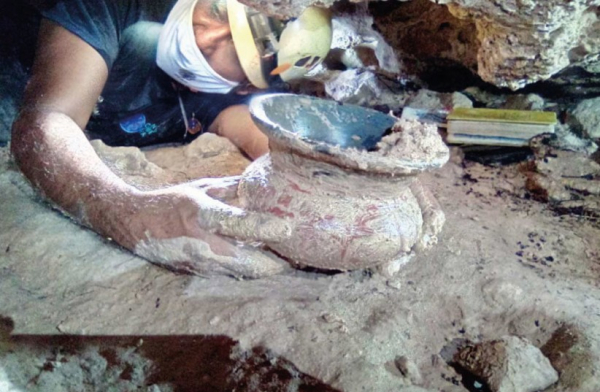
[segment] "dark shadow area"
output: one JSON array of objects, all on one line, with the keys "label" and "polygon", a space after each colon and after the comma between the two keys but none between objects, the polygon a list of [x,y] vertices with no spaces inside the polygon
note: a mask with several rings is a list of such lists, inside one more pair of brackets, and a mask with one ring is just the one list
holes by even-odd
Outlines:
[{"label": "dark shadow area", "polygon": [[29,69],[33,63],[37,39],[37,35],[40,18],[39,14],[35,7],[26,2],[5,2],[2,7],[2,11],[0,14],[0,34],[2,34],[2,40],[0,40],[0,54],[20,63],[24,68]]},{"label": "dark shadow area", "polygon": [[[96,371],[94,375],[87,374],[88,390],[101,391],[90,380],[112,377],[116,378],[115,383],[132,380],[138,383],[138,389],[154,385],[170,385],[176,392],[229,391],[264,391],[333,392],[337,390],[316,379],[301,372],[290,361],[275,355],[265,348],[257,347],[247,351],[241,349],[237,342],[226,336],[187,336],[81,336],[69,335],[55,336],[33,335],[13,335],[0,340],[0,357],[5,364],[9,355],[19,352],[36,353],[42,364],[38,369],[38,373],[31,377],[27,386],[15,384],[16,387],[34,387],[44,372],[59,372],[70,364],[82,369],[84,374]],[[3,317],[4,333],[13,325]],[[8,373],[8,380],[16,383],[20,377]]]},{"label": "dark shadow area", "polygon": [[409,2],[383,2],[369,3],[369,12],[373,15],[374,21],[373,26],[396,52],[402,64],[402,72],[417,78],[426,88],[441,92],[450,92],[459,91],[468,87],[485,84],[476,73],[477,65],[477,53],[479,44],[473,22],[457,18],[450,13],[447,6],[424,0],[417,0]]},{"label": "dark shadow area", "polygon": [[10,129],[17,113],[23,90],[27,81],[33,61],[35,51],[39,21],[39,15],[35,8],[26,2],[4,2],[0,14],[0,64],[0,146],[6,145],[10,137]]},{"label": "dark shadow area", "polygon": [[528,147],[513,147],[491,146],[469,145],[460,147],[465,155],[465,160],[476,162],[487,166],[498,167],[528,161],[534,158],[533,151]]},{"label": "dark shadow area", "polygon": [[600,96],[600,75],[588,72],[582,68],[577,66],[572,66],[553,76],[547,80],[534,83],[523,88],[519,92],[524,94],[533,93],[540,95],[546,98],[551,99],[563,104],[571,104],[576,103],[583,99],[588,99]]}]

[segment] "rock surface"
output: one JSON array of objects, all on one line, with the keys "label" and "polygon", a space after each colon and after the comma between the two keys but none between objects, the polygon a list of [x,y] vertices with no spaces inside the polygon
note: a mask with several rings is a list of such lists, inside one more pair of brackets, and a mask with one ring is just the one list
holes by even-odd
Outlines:
[{"label": "rock surface", "polygon": [[324,83],[326,92],[329,97],[339,102],[358,105],[368,107],[386,107],[390,109],[396,110],[404,105],[408,94],[403,92],[401,86],[395,81],[390,81],[384,76],[369,70],[359,69],[349,69],[331,76]]},{"label": "rock surface", "polygon": [[558,375],[555,369],[551,366],[550,361],[541,352],[538,348],[532,345],[525,339],[513,336],[508,336],[498,340],[484,342],[474,345],[469,345],[461,349],[454,357],[454,361],[462,368],[484,381],[492,392],[536,392],[547,388],[558,380]]},{"label": "rock surface", "polygon": [[542,111],[545,109],[544,105],[545,103],[543,98],[538,95],[534,94],[516,94],[508,97],[506,103],[502,107],[503,109],[516,110],[527,110]]},{"label": "rock surface", "polygon": [[600,139],[600,98],[594,98],[585,100],[579,103],[572,113],[575,118],[582,126],[587,135],[593,139]]},{"label": "rock surface", "polygon": [[367,4],[361,4],[350,8],[347,12],[333,17],[332,22],[333,33],[331,46],[332,50],[340,50],[344,51],[340,59],[348,68],[359,67],[363,67],[367,65],[361,57],[360,48],[372,51],[372,55],[376,60],[377,67],[391,73],[396,73],[400,72],[400,66],[399,61],[394,50],[379,32],[374,29],[373,18],[368,11]]},{"label": "rock surface", "polygon": [[250,161],[231,143],[226,139],[210,133],[202,135],[188,145],[154,147],[143,151],[135,147],[109,147],[100,140],[92,140],[91,143],[96,152],[107,166],[116,173],[125,178],[127,182],[141,189],[155,189],[159,187],[191,181],[199,178],[233,176],[241,174]]},{"label": "rock surface", "polygon": [[576,212],[592,217],[600,217],[600,165],[582,152],[560,150],[540,143],[541,140],[534,139],[533,144],[536,158],[531,164],[524,166],[524,171],[527,177],[526,187],[534,198],[550,203],[553,208],[562,213]]},{"label": "rock surface", "polygon": [[437,110],[449,112],[455,108],[472,108],[474,103],[465,95],[459,92],[451,93],[440,93],[425,89],[421,89],[415,94],[409,97],[406,102],[406,106],[413,108],[426,109],[433,111]]},{"label": "rock surface", "polygon": [[600,28],[597,14],[600,0],[578,0],[567,2],[560,0],[537,1],[529,0],[513,0],[498,2],[466,0],[443,0],[438,3],[446,3],[453,16],[474,21],[480,46],[477,54],[478,66],[478,73],[485,81],[515,89],[536,81],[546,79],[568,66],[600,52],[600,42],[597,38]]}]

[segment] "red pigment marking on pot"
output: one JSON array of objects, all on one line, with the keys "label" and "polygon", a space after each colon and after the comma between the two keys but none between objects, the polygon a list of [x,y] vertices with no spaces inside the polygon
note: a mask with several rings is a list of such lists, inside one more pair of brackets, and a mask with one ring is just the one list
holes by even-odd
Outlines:
[{"label": "red pigment marking on pot", "polygon": [[277,203],[285,207],[289,207],[290,204],[293,198],[289,195],[283,195],[278,199]]},{"label": "red pigment marking on pot", "polygon": [[295,216],[293,213],[287,212],[278,207],[272,207],[267,211],[279,217],[284,218],[294,218]]},{"label": "red pigment marking on pot", "polygon": [[290,188],[296,191],[307,194],[311,194],[311,192],[307,190],[302,189],[298,184],[291,182],[289,182],[289,184]]}]

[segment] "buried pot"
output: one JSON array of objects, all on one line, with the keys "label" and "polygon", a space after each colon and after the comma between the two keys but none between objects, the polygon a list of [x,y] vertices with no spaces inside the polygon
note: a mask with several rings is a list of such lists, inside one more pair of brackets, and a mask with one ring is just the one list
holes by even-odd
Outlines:
[{"label": "buried pot", "polygon": [[256,124],[269,137],[270,153],[253,162],[243,174],[238,190],[242,206],[248,210],[273,214],[292,221],[292,235],[284,241],[266,244],[277,253],[300,265],[332,270],[348,270],[379,266],[399,266],[416,249],[425,248],[435,243],[444,221],[444,215],[434,197],[420,183],[416,177],[418,173],[440,167],[447,162],[449,154],[435,127],[412,121],[396,119],[379,112],[352,105],[341,105],[333,101],[289,94],[274,94],[257,97],[251,102],[250,111]]}]

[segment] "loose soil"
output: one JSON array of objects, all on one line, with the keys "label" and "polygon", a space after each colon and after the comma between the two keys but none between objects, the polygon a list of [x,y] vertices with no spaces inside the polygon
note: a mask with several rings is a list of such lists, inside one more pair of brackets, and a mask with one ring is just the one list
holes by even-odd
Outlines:
[{"label": "loose soil", "polygon": [[[560,374],[560,382],[549,391],[600,391],[600,228],[595,220],[575,215],[559,215],[544,204],[526,198],[525,179],[516,166],[493,168],[462,161],[454,150],[451,161],[443,169],[419,177],[433,191],[446,213],[447,221],[437,246],[426,253],[419,254],[392,279],[367,271],[333,274],[295,270],[260,280],[237,280],[225,277],[207,279],[173,273],[153,265],[76,224],[41,201],[10,163],[7,148],[0,148],[0,314],[4,316],[0,355],[0,391],[50,391],[48,385],[75,391],[124,391],[139,387],[145,391],[197,390],[199,384],[218,390],[275,390],[279,386],[298,391],[465,391],[472,389],[440,354],[459,339],[477,342],[512,335],[525,337],[548,356]],[[178,167],[176,177],[161,160],[152,170],[168,183],[190,179],[180,168],[216,167],[217,163],[205,164],[193,154],[194,163]],[[141,178],[138,159],[135,176],[148,187],[158,186],[152,176]],[[108,149],[104,156],[113,155],[113,167],[120,167],[118,152]],[[410,378],[398,363],[413,364]],[[230,156],[221,163],[229,165],[238,157]],[[212,357],[219,366],[207,367]]]}]

